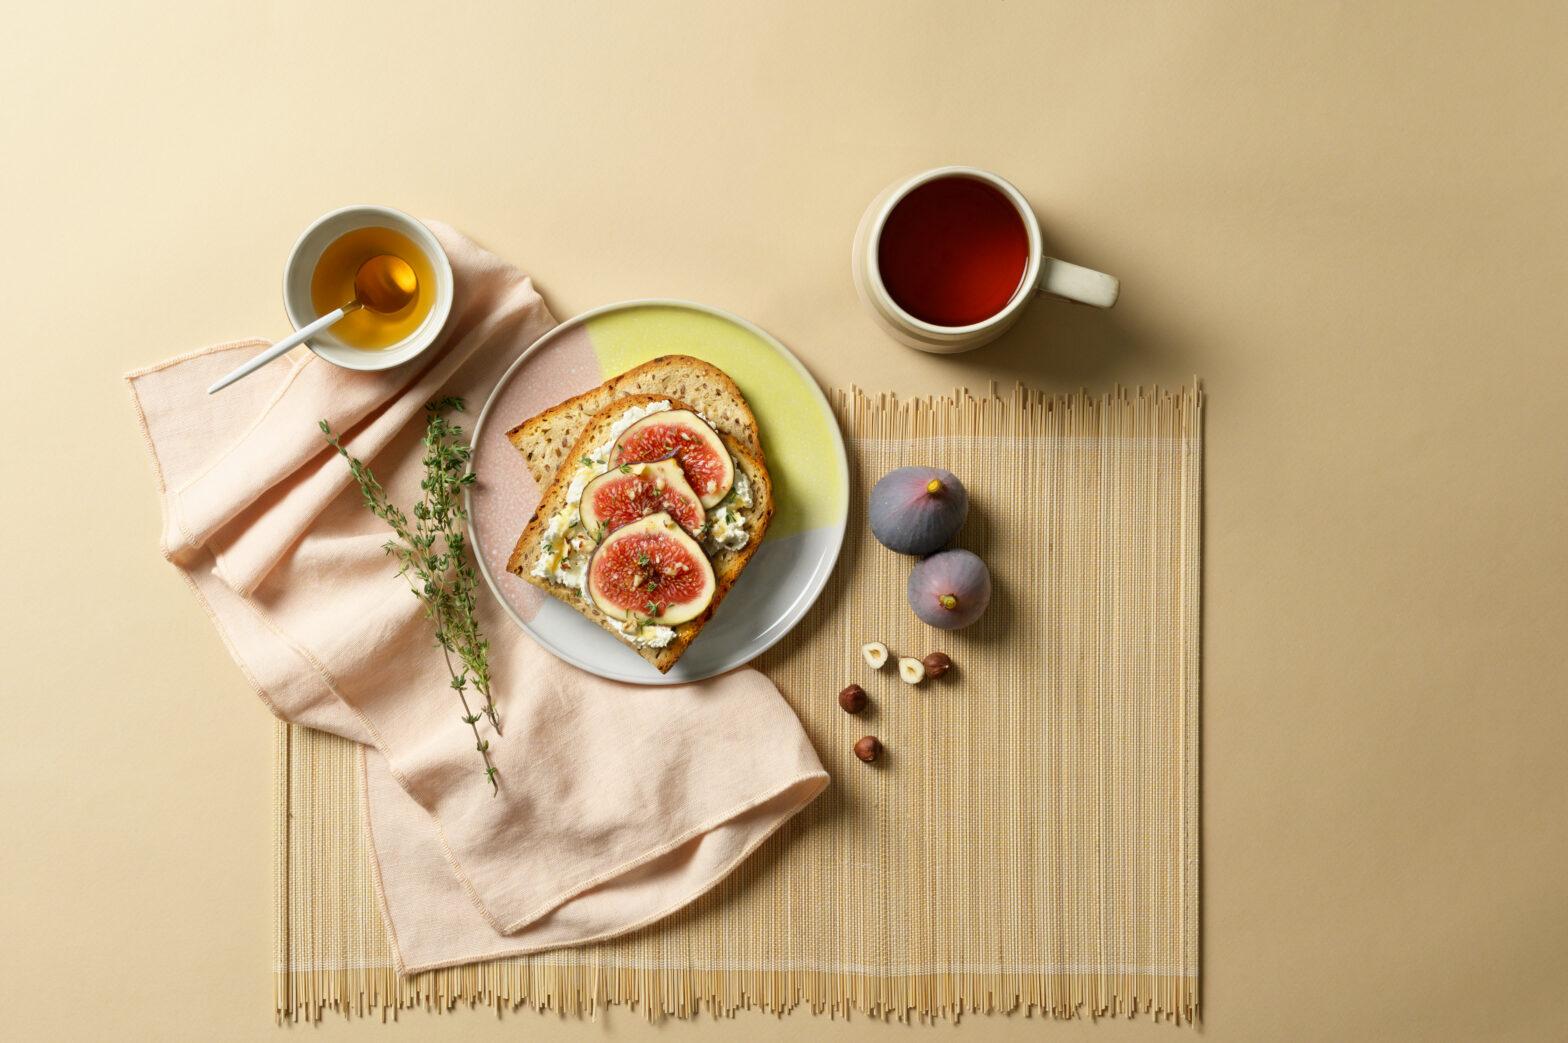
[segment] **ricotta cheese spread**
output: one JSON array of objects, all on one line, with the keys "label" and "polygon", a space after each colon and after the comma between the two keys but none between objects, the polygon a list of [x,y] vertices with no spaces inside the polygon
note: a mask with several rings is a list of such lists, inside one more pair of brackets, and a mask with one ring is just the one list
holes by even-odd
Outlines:
[{"label": "ricotta cheese spread", "polygon": [[729,496],[708,513],[707,527],[704,537],[704,547],[711,554],[726,550],[738,550],[745,547],[750,538],[747,528],[748,517],[742,513],[753,505],[750,483],[737,464],[734,468],[734,486]]},{"label": "ricotta cheese spread", "polygon": [[675,631],[669,627],[644,623],[639,626],[629,622],[622,629],[622,634],[631,644],[642,647],[664,648],[675,638]]}]

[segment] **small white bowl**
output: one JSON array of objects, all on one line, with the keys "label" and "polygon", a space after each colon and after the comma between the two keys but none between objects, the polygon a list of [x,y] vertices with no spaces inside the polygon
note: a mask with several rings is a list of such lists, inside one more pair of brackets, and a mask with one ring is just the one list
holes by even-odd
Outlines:
[{"label": "small white bowl", "polygon": [[371,205],[354,205],[335,210],[320,217],[305,230],[292,248],[285,269],[283,291],[286,314],[294,329],[300,329],[318,317],[311,296],[311,278],[326,247],[347,233],[365,227],[384,227],[402,234],[422,250],[435,274],[434,305],[419,326],[405,338],[380,350],[364,350],[345,344],[328,329],[306,343],[316,355],[340,367],[363,371],[375,371],[393,368],[416,358],[436,340],[450,313],[453,296],[453,279],[450,263],[434,234],[421,222],[395,209]]}]

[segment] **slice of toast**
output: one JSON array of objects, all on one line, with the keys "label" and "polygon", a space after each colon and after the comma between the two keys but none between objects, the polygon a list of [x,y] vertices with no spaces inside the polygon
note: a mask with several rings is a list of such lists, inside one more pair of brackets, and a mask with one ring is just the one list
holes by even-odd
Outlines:
[{"label": "slice of toast", "polygon": [[[580,590],[532,575],[550,519],[567,506],[567,495],[577,460],[604,444],[611,426],[628,408],[658,401],[668,401],[672,409],[692,409],[694,404],[663,394],[638,394],[615,397],[586,421],[561,457],[568,464],[557,468],[535,512],[520,536],[507,569],[567,604],[624,641],[620,623],[600,611]],[[711,557],[716,583],[713,599],[701,615],[674,628],[675,638],[662,648],[627,644],[661,672],[667,672],[687,649],[710,618],[761,543],[774,511],[774,495],[770,476],[761,457],[748,444],[724,431],[720,434],[739,471],[745,475],[751,487],[752,507],[744,511],[749,533],[747,544],[736,550],[723,549]]]},{"label": "slice of toast", "polygon": [[590,390],[531,417],[507,432],[507,436],[523,455],[535,480],[542,486],[567,462],[576,458],[572,448],[583,427],[615,399],[629,395],[652,395],[684,402],[707,418],[720,433],[740,441],[758,461],[764,460],[755,418],[733,379],[716,367],[693,356],[664,355],[634,368]]}]

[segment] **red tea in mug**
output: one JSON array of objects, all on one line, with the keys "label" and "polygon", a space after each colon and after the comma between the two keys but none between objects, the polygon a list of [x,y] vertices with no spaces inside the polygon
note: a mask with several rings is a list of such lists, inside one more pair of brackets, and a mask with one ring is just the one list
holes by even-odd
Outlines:
[{"label": "red tea in mug", "polygon": [[1009,199],[992,185],[969,177],[949,176],[922,183],[902,198],[888,215],[879,238],[877,259],[882,282],[892,299],[908,314],[933,325],[956,327],[982,322],[1003,310],[1016,293],[1028,265],[1029,245],[1025,223]]}]

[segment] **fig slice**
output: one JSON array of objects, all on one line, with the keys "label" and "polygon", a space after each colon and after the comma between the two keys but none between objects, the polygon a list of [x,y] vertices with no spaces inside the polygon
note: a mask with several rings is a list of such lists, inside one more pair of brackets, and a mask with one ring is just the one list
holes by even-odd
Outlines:
[{"label": "fig slice", "polygon": [[620,435],[610,453],[611,465],[652,461],[673,457],[679,464],[688,482],[705,508],[714,507],[728,495],[734,484],[734,465],[728,450],[716,431],[690,409],[673,409],[652,414],[632,424]]},{"label": "fig slice", "polygon": [[696,536],[704,525],[706,515],[700,499],[688,483],[678,463],[673,458],[645,463],[624,464],[592,479],[584,486],[580,502],[580,511],[583,527],[591,534],[598,533],[602,524],[606,533],[613,532],[636,520],[662,511],[667,513],[691,535]]},{"label": "fig slice", "polygon": [[609,534],[594,552],[587,566],[588,591],[595,605],[609,617],[624,621],[634,618],[665,626],[675,626],[698,617],[711,603],[717,586],[712,566],[699,545],[668,513],[660,512],[629,523]]}]

